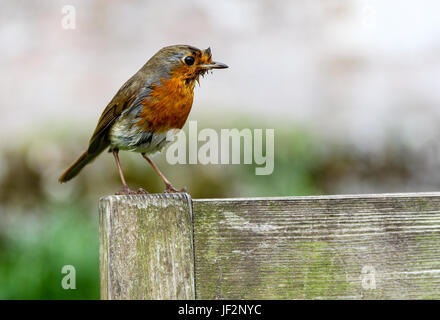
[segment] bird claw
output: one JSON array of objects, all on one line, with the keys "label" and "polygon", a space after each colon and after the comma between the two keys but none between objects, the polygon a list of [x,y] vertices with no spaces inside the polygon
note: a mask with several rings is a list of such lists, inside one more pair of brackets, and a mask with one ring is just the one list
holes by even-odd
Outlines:
[{"label": "bird claw", "polygon": [[136,194],[145,194],[143,195],[148,194],[150,193],[148,192],[142,188],[139,188],[136,192]]},{"label": "bird claw", "polygon": [[148,194],[148,192],[141,188],[140,188],[136,191],[132,190],[127,186],[123,186],[122,189],[115,193],[115,194],[119,196],[120,195],[126,195],[143,194]]},{"label": "bird claw", "polygon": [[170,184],[166,184],[166,190],[163,192],[168,193],[186,193],[188,188],[184,187],[183,188],[179,190],[175,188]]},{"label": "bird claw", "polygon": [[121,190],[115,193],[117,195],[142,195],[149,194],[149,192],[148,192],[142,188],[140,188],[136,191],[134,191],[130,189],[127,187],[123,187]]},{"label": "bird claw", "polygon": [[128,186],[124,186],[121,190],[115,193],[115,195],[132,195],[137,194],[137,192],[130,189],[129,188]]}]

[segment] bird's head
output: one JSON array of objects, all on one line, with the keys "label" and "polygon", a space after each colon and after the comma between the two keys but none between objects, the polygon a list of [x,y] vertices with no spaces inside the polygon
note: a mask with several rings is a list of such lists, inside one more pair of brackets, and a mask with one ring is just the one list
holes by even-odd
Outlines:
[{"label": "bird's head", "polygon": [[172,46],[164,47],[153,56],[144,67],[154,69],[164,77],[163,75],[167,74],[167,78],[179,77],[189,83],[193,83],[199,79],[200,75],[203,75],[209,71],[215,69],[220,69],[229,68],[226,64],[219,62],[212,61],[211,49],[209,48],[202,50],[192,46],[186,45],[174,45]]}]

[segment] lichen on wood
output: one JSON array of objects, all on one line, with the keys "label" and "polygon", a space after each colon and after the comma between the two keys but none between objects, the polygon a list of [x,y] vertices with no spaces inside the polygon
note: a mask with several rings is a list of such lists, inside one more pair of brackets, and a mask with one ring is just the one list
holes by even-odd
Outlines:
[{"label": "lichen on wood", "polygon": [[101,298],[106,299],[194,299],[194,263],[192,211],[190,201],[190,197],[186,194],[152,194],[135,196],[111,196],[101,199],[100,204],[101,261]]}]

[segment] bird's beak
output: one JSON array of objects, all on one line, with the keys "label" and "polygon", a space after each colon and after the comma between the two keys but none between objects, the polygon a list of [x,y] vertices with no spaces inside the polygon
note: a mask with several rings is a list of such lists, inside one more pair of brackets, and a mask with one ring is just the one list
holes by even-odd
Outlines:
[{"label": "bird's beak", "polygon": [[200,65],[200,67],[206,70],[217,69],[223,69],[228,68],[228,65],[225,64],[220,62],[213,62],[209,64]]}]

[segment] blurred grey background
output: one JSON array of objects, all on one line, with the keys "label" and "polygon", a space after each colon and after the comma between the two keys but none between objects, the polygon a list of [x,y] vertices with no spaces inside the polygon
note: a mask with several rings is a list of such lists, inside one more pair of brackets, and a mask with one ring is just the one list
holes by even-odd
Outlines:
[{"label": "blurred grey background", "polygon": [[[133,74],[160,48],[172,44],[190,44],[200,48],[211,47],[214,59],[227,63],[231,68],[205,77],[197,88],[190,120],[198,120],[200,127],[229,128],[275,128],[275,170],[271,176],[254,176],[254,166],[236,165],[232,166],[168,165],[162,156],[158,157],[159,165],[177,187],[186,186],[193,197],[273,196],[336,193],[436,191],[440,185],[439,163],[440,77],[440,5],[438,1],[383,0],[271,1],[267,0],[181,1],[2,1],[0,13],[0,120],[0,277],[0,298],[98,298],[97,198],[118,191],[120,183],[112,157],[105,153],[69,184],[59,185],[56,178],[84,149],[102,111],[121,85]],[[122,159],[130,185],[143,187],[153,192],[161,192],[163,187],[147,164],[137,155],[123,154]],[[75,292],[60,289],[61,267],[66,264],[77,266],[79,283]],[[74,6],[76,19],[76,29],[62,28],[64,5]]]}]

